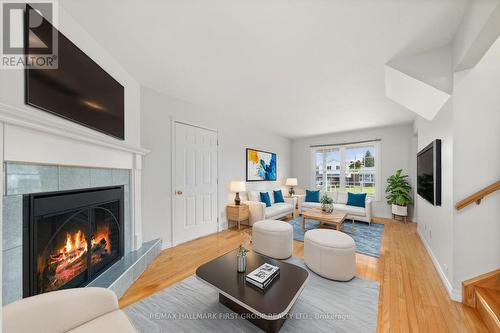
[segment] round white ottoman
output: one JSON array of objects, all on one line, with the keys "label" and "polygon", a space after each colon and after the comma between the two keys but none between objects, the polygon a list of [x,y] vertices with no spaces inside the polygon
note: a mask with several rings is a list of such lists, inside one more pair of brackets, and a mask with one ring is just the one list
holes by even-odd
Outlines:
[{"label": "round white ottoman", "polygon": [[354,277],[356,268],[355,265],[355,243],[352,237],[340,231],[320,229],[306,231],[304,238],[304,262],[314,272],[326,278],[341,281],[346,281],[350,280]]},{"label": "round white ottoman", "polygon": [[293,251],[293,228],[289,223],[277,220],[262,220],[254,223],[252,227],[252,240],[253,250],[267,256],[278,259],[284,259],[290,257]]}]

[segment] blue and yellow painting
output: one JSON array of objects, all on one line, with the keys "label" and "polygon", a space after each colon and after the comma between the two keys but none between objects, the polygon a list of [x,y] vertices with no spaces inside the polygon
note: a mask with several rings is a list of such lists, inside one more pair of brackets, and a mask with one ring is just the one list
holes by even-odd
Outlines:
[{"label": "blue and yellow painting", "polygon": [[247,181],[276,181],[277,177],[276,154],[247,148]]}]

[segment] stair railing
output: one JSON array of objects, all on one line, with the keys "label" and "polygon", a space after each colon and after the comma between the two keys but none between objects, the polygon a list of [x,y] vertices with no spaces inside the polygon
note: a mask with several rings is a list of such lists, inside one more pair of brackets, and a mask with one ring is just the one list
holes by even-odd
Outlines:
[{"label": "stair railing", "polygon": [[484,197],[498,190],[500,190],[500,181],[496,181],[496,182],[484,188],[479,191],[456,203],[455,208],[458,210],[460,210],[471,204],[475,202],[475,203],[479,205]]}]

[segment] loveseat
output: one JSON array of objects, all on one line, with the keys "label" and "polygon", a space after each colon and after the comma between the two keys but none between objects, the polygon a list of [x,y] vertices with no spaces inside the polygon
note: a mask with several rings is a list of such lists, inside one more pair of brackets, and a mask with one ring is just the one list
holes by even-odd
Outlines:
[{"label": "loveseat", "polygon": [[[269,190],[253,191],[244,192],[241,196],[242,203],[248,205],[250,214],[249,219],[249,225],[252,226],[256,221],[273,219],[275,220],[283,218],[287,216],[293,215],[295,207],[295,198],[290,198],[284,197],[284,202],[280,203],[276,203],[274,197],[273,190]],[[267,208],[265,203],[260,200],[260,192],[268,192],[271,200],[271,206]],[[274,190],[282,190],[283,197],[286,193],[285,189],[279,188],[275,188]]]},{"label": "loveseat", "polygon": [[[371,223],[372,215],[372,199],[367,195],[365,202],[365,207],[359,207],[355,206],[347,205],[348,194],[344,192],[332,192],[320,191],[320,198],[325,194],[333,199],[333,204],[334,210],[339,211],[345,212],[347,214],[346,219],[352,219],[369,223]],[[317,202],[305,202],[305,196],[299,196],[298,201],[299,215],[304,211],[312,209],[317,208],[321,209],[321,203]]]}]

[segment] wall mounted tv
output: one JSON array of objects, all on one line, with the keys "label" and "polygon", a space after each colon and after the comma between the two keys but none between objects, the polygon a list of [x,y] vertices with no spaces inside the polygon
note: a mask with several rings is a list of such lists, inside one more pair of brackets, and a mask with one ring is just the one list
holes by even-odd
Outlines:
[{"label": "wall mounted tv", "polygon": [[[124,139],[124,87],[113,78],[59,31],[49,22],[28,6],[26,10],[24,27],[25,39],[25,51],[28,56],[40,54],[40,44],[32,41],[34,35],[43,42],[45,38],[49,44],[54,32],[57,37],[57,51],[58,69],[46,69],[26,66],[25,73],[25,103],[30,105],[122,140]],[[42,20],[40,25],[34,28],[29,26],[30,20]]]},{"label": "wall mounted tv", "polygon": [[441,140],[435,140],[417,154],[417,192],[420,196],[434,205],[441,206]]}]

